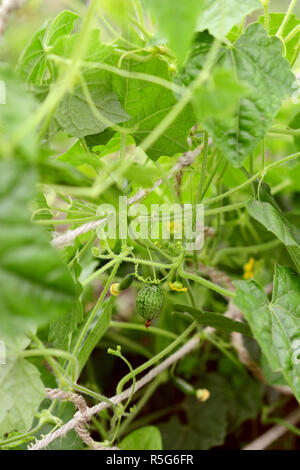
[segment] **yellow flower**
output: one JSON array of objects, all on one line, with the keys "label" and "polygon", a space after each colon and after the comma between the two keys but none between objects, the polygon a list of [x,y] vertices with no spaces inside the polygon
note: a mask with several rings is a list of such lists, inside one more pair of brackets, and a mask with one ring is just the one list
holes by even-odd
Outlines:
[{"label": "yellow flower", "polygon": [[185,292],[189,289],[187,287],[183,287],[182,283],[177,281],[176,281],[173,283],[169,282],[169,288],[172,290],[179,292]]},{"label": "yellow flower", "polygon": [[253,278],[254,276],[254,268],[255,260],[254,258],[250,258],[250,259],[244,266],[244,276],[243,274],[244,279],[248,280]]},{"label": "yellow flower", "polygon": [[172,222],[166,224],[167,230],[169,231],[171,235],[174,235],[176,233],[182,233],[182,225],[179,223],[174,221],[170,221]]},{"label": "yellow flower", "polygon": [[210,396],[210,394],[209,390],[205,389],[198,389],[196,392],[196,396],[199,401],[204,402],[208,400]]},{"label": "yellow flower", "polygon": [[113,283],[110,287],[110,293],[115,296],[118,296],[120,293],[119,287],[119,283]]}]

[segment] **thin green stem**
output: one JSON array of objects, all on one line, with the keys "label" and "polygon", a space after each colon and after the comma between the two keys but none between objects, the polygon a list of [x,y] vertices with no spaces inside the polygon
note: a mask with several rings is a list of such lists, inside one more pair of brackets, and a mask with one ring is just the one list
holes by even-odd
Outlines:
[{"label": "thin green stem", "polygon": [[[261,170],[256,173],[250,178],[246,181],[238,186],[234,188],[233,188],[226,192],[217,196],[203,201],[203,205],[204,204],[208,205],[219,201],[230,196],[237,191],[238,191],[248,186],[258,178],[260,177],[262,173]],[[274,162],[266,166],[265,165],[264,171],[265,176],[269,170],[300,157],[300,152],[297,152],[277,161]]]},{"label": "thin green stem", "polygon": [[178,338],[176,334],[171,332],[171,331],[166,330],[156,327],[151,326],[145,330],[145,328],[144,324],[133,323],[125,322],[111,321],[110,323],[110,327],[113,328],[117,328],[133,330],[145,332],[154,334],[160,336],[166,337],[172,339],[174,339]]},{"label": "thin green stem", "polygon": [[224,155],[220,155],[216,162],[215,166],[213,168],[210,173],[208,177],[208,179],[204,188],[201,196],[201,200],[202,200],[210,187],[211,184],[217,172],[224,157],[222,156]]},{"label": "thin green stem", "polygon": [[122,436],[126,430],[133,420],[139,413],[144,407],[151,397],[155,392],[160,385],[164,382],[165,378],[165,374],[159,374],[150,384],[135,407],[135,409],[123,422],[120,427],[119,431],[119,435]]},{"label": "thin green stem", "polygon": [[73,377],[76,377],[78,374],[79,367],[77,359],[71,354],[66,351],[56,349],[48,348],[44,348],[40,349],[31,349],[23,351],[20,354],[21,357],[27,357],[42,356],[47,357],[51,356],[63,358],[73,363],[74,370],[73,373]]},{"label": "thin green stem", "polygon": [[297,35],[300,30],[300,25],[297,25],[286,37],[284,40],[285,40],[285,43],[287,43],[295,37],[295,35]]},{"label": "thin green stem", "polygon": [[276,36],[282,38],[282,35],[284,31],[284,29],[287,24],[294,9],[296,5],[297,1],[298,0],[291,0],[289,7],[283,20],[276,34]]},{"label": "thin green stem", "polygon": [[225,297],[233,298],[235,294],[235,293],[219,286],[208,280],[197,275],[184,270],[184,269],[180,267],[178,271],[181,276],[185,278],[187,278],[204,286],[205,287],[214,291]]},{"label": "thin green stem", "polygon": [[279,134],[284,135],[296,136],[300,136],[300,129],[289,129],[291,128],[284,129],[273,127],[270,128],[269,133]]},{"label": "thin green stem", "polygon": [[203,151],[202,165],[201,170],[201,172],[197,193],[196,203],[200,203],[203,197],[204,188],[205,182],[207,165],[208,155],[208,134],[205,130],[204,132]]},{"label": "thin green stem", "polygon": [[280,245],[281,241],[278,239],[274,239],[274,240],[260,244],[251,246],[230,247],[226,248],[223,249],[218,252],[213,259],[212,264],[214,265],[218,264],[221,259],[225,256],[229,256],[242,253],[243,254],[252,254],[261,252],[269,250],[274,248]]},{"label": "thin green stem", "polygon": [[205,212],[205,216],[214,215],[216,214],[228,212],[240,209],[241,208],[245,207],[249,200],[247,198],[247,200],[237,203],[232,204],[225,206],[215,208],[210,210],[206,210]]},{"label": "thin green stem", "polygon": [[108,404],[113,408],[111,409],[117,410],[117,405],[114,404],[111,400],[106,397],[87,388],[78,384],[74,383],[72,385],[73,389],[91,397],[95,399],[100,402],[104,402]]},{"label": "thin green stem", "polygon": [[261,3],[263,3],[264,9],[264,25],[267,32],[269,33],[269,5],[270,1],[269,0],[265,0]]},{"label": "thin green stem", "polygon": [[192,331],[197,327],[197,322],[193,322],[189,327],[170,344],[158,354],[137,368],[133,370],[133,372],[128,374],[122,378],[118,385],[117,390],[117,394],[121,393],[123,389],[125,384],[130,380],[134,378],[139,374],[159,361],[168,354],[174,349],[189,336]]},{"label": "thin green stem", "polygon": [[113,260],[115,265],[114,266],[101,293],[101,294],[90,315],[87,321],[86,322],[84,327],[75,345],[73,350],[73,354],[76,356],[81,345],[97,312],[103,301],[111,283],[114,278],[117,271],[120,265],[120,261],[118,260]]}]

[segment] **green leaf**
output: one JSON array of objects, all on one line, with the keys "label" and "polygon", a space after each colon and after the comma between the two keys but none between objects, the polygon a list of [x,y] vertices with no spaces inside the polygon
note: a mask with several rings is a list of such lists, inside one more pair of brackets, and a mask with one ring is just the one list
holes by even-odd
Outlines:
[{"label": "green leaf", "polygon": [[231,29],[234,26],[242,22],[244,17],[256,10],[262,8],[261,2],[258,0],[204,0],[199,16],[197,27],[198,32],[207,29],[215,38],[224,39]]},{"label": "green leaf", "polygon": [[[97,311],[93,320],[86,333],[78,350],[77,358],[79,363],[79,371],[80,373],[89,358],[91,353],[100,340],[106,332],[109,327],[111,317],[113,301],[112,297],[108,298],[110,299],[106,299]],[[75,345],[85,327],[86,322],[84,322],[74,336],[73,340],[73,344]]]},{"label": "green leaf", "polygon": [[299,272],[300,272],[300,230],[291,223],[288,220],[280,211],[278,207],[274,205],[273,198],[269,200],[273,203],[254,200],[251,200],[247,205],[247,209],[251,216],[261,223],[267,230],[272,232],[286,247]]},{"label": "green leaf", "polygon": [[7,343],[7,363],[0,366],[0,437],[13,431],[26,432],[31,428],[35,413],[37,412],[40,404],[45,397],[44,385],[41,381],[38,369],[28,361],[18,355],[27,347],[29,342],[26,338],[22,339],[18,338],[14,345]]},{"label": "green leaf", "polygon": [[[125,110],[132,117],[124,126],[133,129],[132,133],[138,145],[158,126],[176,103],[176,99],[172,91],[154,83],[133,79],[124,79],[116,75],[112,78],[113,84],[113,88]],[[153,160],[157,160],[161,156],[172,156],[177,153],[181,153],[187,151],[189,147],[187,141],[190,130],[195,123],[195,118],[191,106],[187,106],[166,130],[147,151],[147,155]],[[131,60],[123,61],[128,71],[145,73],[169,80],[170,79],[167,62],[155,58],[144,63],[136,62]]]},{"label": "green leaf", "polygon": [[199,120],[206,121],[213,117],[217,117],[221,119],[229,119],[235,113],[239,101],[242,96],[246,94],[247,88],[237,81],[233,73],[230,69],[225,69],[219,68],[214,70],[204,85],[195,90],[192,101]]},{"label": "green leaf", "polygon": [[252,336],[251,330],[246,324],[232,320],[228,318],[221,314],[210,312],[204,312],[188,305],[177,304],[172,307],[177,311],[190,313],[197,322],[204,325],[213,327],[227,333],[238,332],[247,336]]},{"label": "green leaf", "polygon": [[147,426],[134,431],[131,433],[122,440],[119,446],[122,450],[162,450],[162,440],[160,431],[157,427],[153,426]]},{"label": "green leaf", "polygon": [[58,251],[50,246],[50,235],[31,223],[28,205],[35,195],[36,173],[32,168],[17,160],[0,162],[0,304],[0,321],[3,327],[15,333],[18,329],[23,329],[34,322],[41,326],[47,325],[51,319],[62,317],[68,313],[75,305],[76,289],[70,273],[64,264]]},{"label": "green leaf", "polygon": [[100,165],[99,158],[91,152],[86,149],[82,141],[79,140],[74,144],[64,153],[57,158],[57,161],[66,162],[70,164],[75,167],[79,167],[82,165],[87,164],[97,169]]},{"label": "green leaf", "polygon": [[[58,38],[66,34],[70,34],[74,27],[74,23],[79,16],[71,11],[65,10],[58,15],[52,22],[49,19],[42,28],[33,36],[20,57],[17,68],[19,75],[30,84],[39,85],[50,82],[51,80],[52,69],[47,57],[48,49],[52,47]],[[46,75],[50,73],[50,78]]]},{"label": "green leaf", "polygon": [[180,420],[174,416],[166,423],[161,424],[159,427],[161,431],[163,440],[163,448],[166,450],[204,450],[215,446],[222,445],[226,437],[228,405],[224,392],[224,380],[216,374],[209,374],[205,379],[205,381],[201,381],[201,388],[206,387],[210,392],[210,397],[205,403],[201,403],[194,397],[188,397],[183,404],[183,409],[186,414],[186,424],[182,424]]},{"label": "green leaf", "polygon": [[[253,152],[270,127],[281,106],[282,101],[293,92],[293,85],[295,79],[288,62],[283,56],[282,44],[278,38],[268,36],[263,26],[257,23],[249,24],[243,35],[230,47],[223,46],[219,53],[219,59],[216,66],[232,70],[240,84],[248,88],[248,92],[238,101],[234,114],[230,119],[216,116],[207,117],[207,108],[203,109],[201,116],[201,100],[196,103],[194,98],[193,103],[196,108],[198,118],[210,133],[216,146],[235,167],[240,167],[248,156]],[[186,85],[202,70],[213,39],[207,32],[198,34],[191,54],[184,69],[177,78]],[[231,94],[230,87],[223,87],[222,96],[228,94],[227,101],[229,102]],[[235,89],[233,100],[237,98]],[[203,87],[204,91],[207,86],[204,82]]]},{"label": "green leaf", "polygon": [[157,19],[159,31],[167,40],[169,46],[176,55],[177,59],[181,64],[183,62],[190,46],[197,22],[198,13],[200,12],[206,0],[186,0],[177,2],[175,6],[173,0],[146,0],[145,4]]},{"label": "green leaf", "polygon": [[[275,36],[282,23],[285,17],[285,13],[269,13],[269,35]],[[300,38],[300,30],[295,35],[289,42],[285,43],[286,58],[291,62],[295,53],[295,49],[297,45]],[[293,14],[289,16],[289,17],[283,32],[284,39],[295,27],[299,26],[299,19]],[[265,16],[259,16],[258,21],[263,25],[265,21]]]},{"label": "green leaf", "polygon": [[168,422],[159,425],[163,439],[163,448],[166,450],[203,450],[222,445],[228,432],[238,426],[244,421],[248,419],[252,419],[256,417],[261,407],[261,385],[252,379],[247,374],[243,374],[234,367],[226,365],[226,373],[222,372],[206,374],[198,378],[198,384],[199,388],[205,388],[209,390],[210,396],[206,402],[202,403],[198,401],[195,397],[189,396],[184,400],[180,417],[185,413],[182,423],[179,417],[172,416]]},{"label": "green leaf", "polygon": [[270,365],[272,370],[281,372],[293,391],[298,401],[300,402],[300,362],[298,357],[299,353],[300,323],[300,277],[294,271],[289,268],[276,266],[272,299],[270,302],[262,287],[253,281],[236,281],[237,292],[234,302],[242,312],[249,323],[254,335]]},{"label": "green leaf", "polygon": [[47,31],[46,36],[44,39],[44,46],[48,47],[53,46],[57,39],[62,36],[70,34],[73,30],[75,21],[80,17],[77,14],[69,10],[65,10],[58,14],[56,18],[52,22],[49,27]]},{"label": "green leaf", "polygon": [[[77,84],[74,88],[73,92],[65,95],[58,107],[54,117],[61,129],[68,134],[75,137],[80,138],[93,134],[97,134],[102,132],[111,125],[127,121],[131,118],[122,108],[115,94],[112,89],[110,74],[104,71],[92,70],[83,74],[84,79],[92,102],[91,106],[88,99],[85,95],[84,90],[81,84]],[[111,123],[102,122],[97,112]],[[97,111],[93,112],[93,105]]]}]

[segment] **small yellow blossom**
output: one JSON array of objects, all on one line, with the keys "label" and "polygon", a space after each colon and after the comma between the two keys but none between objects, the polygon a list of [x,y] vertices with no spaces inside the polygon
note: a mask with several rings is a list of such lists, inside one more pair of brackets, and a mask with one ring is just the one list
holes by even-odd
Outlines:
[{"label": "small yellow blossom", "polygon": [[119,287],[119,283],[113,283],[110,287],[110,293],[115,296],[118,296],[120,293]]},{"label": "small yellow blossom", "polygon": [[208,400],[210,396],[210,394],[209,390],[205,389],[198,389],[196,392],[196,396],[199,401],[204,402]]},{"label": "small yellow blossom", "polygon": [[182,225],[179,223],[174,221],[170,221],[172,222],[166,224],[167,230],[169,231],[171,235],[174,235],[176,233],[182,233]]},{"label": "small yellow blossom", "polygon": [[172,290],[179,292],[185,292],[189,289],[187,287],[183,287],[182,283],[177,281],[176,281],[173,283],[169,282],[169,288]]},{"label": "small yellow blossom", "polygon": [[255,260],[254,258],[250,258],[250,260],[245,264],[244,269],[244,276],[243,274],[244,279],[248,280],[253,278],[254,276],[254,268]]}]

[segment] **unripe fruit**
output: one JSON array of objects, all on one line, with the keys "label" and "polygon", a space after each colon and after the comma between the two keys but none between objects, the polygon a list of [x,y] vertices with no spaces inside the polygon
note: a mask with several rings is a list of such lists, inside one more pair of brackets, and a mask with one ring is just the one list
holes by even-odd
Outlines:
[{"label": "unripe fruit", "polygon": [[145,285],[138,293],[136,299],[136,307],[137,313],[143,317],[146,321],[146,326],[150,326],[151,320],[157,317],[161,311],[163,307],[165,298],[162,289],[158,286],[153,284],[151,285]]}]

